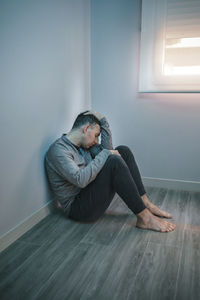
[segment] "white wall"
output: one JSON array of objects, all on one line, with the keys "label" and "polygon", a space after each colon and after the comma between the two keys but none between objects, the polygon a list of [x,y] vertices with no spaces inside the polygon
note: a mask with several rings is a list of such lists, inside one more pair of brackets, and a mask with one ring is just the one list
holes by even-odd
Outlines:
[{"label": "white wall", "polygon": [[90,0],[56,0],[15,0],[11,1],[1,0],[0,5],[0,130],[1,145],[0,166],[1,177],[0,184],[0,199],[1,203],[0,214],[0,235],[5,234],[46,204],[48,200],[43,165],[43,157],[49,145],[64,132],[68,131],[77,113],[90,107]]},{"label": "white wall", "polygon": [[174,180],[196,181],[200,183],[200,161],[199,157],[200,149],[200,141],[199,137],[200,127],[200,94],[138,94],[139,53],[140,32],[141,16],[141,0],[91,0],[91,84],[92,106],[107,116],[113,132],[114,142],[115,146],[122,144],[129,145],[136,157],[143,177],[149,177]]}]

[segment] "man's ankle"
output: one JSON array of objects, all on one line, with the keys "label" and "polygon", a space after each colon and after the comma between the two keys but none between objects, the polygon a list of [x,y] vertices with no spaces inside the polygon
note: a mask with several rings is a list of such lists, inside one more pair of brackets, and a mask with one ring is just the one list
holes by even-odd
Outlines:
[{"label": "man's ankle", "polygon": [[147,207],[146,209],[145,207],[145,209],[141,211],[141,212],[136,215],[137,217],[137,218],[141,219],[145,219],[149,217],[150,216],[150,212]]}]

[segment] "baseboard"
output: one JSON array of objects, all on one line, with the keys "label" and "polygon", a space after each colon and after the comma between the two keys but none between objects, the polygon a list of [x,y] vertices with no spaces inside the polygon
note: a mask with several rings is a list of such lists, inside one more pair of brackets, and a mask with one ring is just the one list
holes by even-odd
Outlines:
[{"label": "baseboard", "polygon": [[179,190],[192,191],[200,192],[200,182],[192,181],[188,181],[169,179],[153,178],[149,177],[142,177],[142,180],[144,184],[144,186],[151,187],[159,187]]},{"label": "baseboard", "polygon": [[0,252],[1,252],[25,233],[38,223],[44,218],[48,215],[49,215],[51,210],[52,204],[52,202],[50,201],[44,206],[30,216],[24,220],[19,224],[15,227],[9,231],[0,238]]}]

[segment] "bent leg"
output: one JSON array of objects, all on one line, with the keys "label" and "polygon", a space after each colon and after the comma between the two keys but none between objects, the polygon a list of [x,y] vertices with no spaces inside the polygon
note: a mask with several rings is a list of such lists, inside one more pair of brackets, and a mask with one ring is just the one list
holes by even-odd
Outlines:
[{"label": "bent leg", "polygon": [[119,146],[115,148],[119,152],[126,163],[135,182],[139,192],[140,196],[141,196],[147,193],[146,192],[144,186],[142,182],[141,176],[139,170],[133,154],[129,147],[122,145]]},{"label": "bent leg", "polygon": [[131,150],[127,146],[121,145],[116,148],[119,152],[126,163],[134,180],[136,184],[140,195],[146,207],[155,215],[160,217],[171,218],[172,218],[172,215],[169,213],[163,210],[162,210],[152,203],[151,202],[146,194],[145,188],[144,188],[139,170],[133,154]]},{"label": "bent leg", "polygon": [[101,217],[110,204],[116,191],[118,194],[126,204],[132,211],[133,213],[137,214],[143,211],[146,207],[143,202],[140,196],[136,185],[126,164],[122,158],[116,155],[110,155],[102,169],[93,182],[92,182],[79,193],[72,204],[71,209],[69,216],[74,219],[82,221],[92,221],[96,220]]}]

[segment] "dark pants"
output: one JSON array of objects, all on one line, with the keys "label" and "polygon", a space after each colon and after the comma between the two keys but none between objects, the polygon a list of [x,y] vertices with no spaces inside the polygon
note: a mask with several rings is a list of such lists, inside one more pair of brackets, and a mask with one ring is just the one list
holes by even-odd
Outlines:
[{"label": "dark pants", "polygon": [[144,195],[146,193],[144,188],[138,168],[131,150],[126,146],[119,146],[115,149],[121,154],[121,157],[117,155],[110,155],[106,161],[102,169],[97,176],[94,181],[84,188],[81,191],[76,197],[71,206],[69,217],[78,221],[94,221],[101,217],[109,206],[116,192],[131,210],[136,215],[146,208],[140,196]]}]

